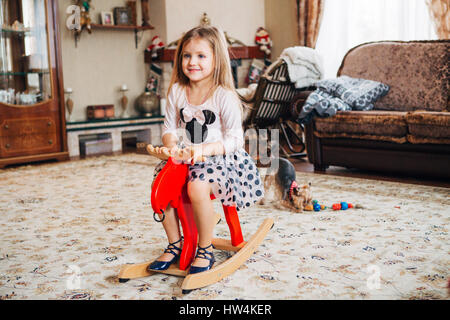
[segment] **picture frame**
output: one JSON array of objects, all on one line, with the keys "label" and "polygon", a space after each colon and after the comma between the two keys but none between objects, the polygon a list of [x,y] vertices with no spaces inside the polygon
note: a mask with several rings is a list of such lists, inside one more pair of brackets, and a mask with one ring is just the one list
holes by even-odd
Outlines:
[{"label": "picture frame", "polygon": [[115,8],[114,9],[114,20],[116,25],[131,25],[132,23],[132,17],[131,8],[129,7],[117,7]]},{"label": "picture frame", "polygon": [[102,25],[114,25],[114,16],[112,12],[108,11],[102,11],[101,14],[101,21]]},{"label": "picture frame", "polygon": [[126,6],[130,8],[131,12],[131,24],[133,25],[137,25],[137,9],[136,0],[130,0],[126,2]]}]

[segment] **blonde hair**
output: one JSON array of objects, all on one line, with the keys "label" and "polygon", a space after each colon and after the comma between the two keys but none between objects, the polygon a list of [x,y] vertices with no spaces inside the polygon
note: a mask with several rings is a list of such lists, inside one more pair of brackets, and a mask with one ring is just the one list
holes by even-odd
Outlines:
[{"label": "blonde hair", "polygon": [[233,92],[237,95],[233,79],[227,43],[224,34],[215,27],[213,26],[198,26],[185,33],[179,42],[175,53],[174,64],[172,75],[167,93],[168,95],[174,83],[178,83],[183,86],[187,86],[189,83],[189,78],[183,73],[182,66],[183,50],[186,44],[192,39],[199,38],[208,41],[212,49],[214,56],[214,63],[213,84],[214,88],[220,86]]}]

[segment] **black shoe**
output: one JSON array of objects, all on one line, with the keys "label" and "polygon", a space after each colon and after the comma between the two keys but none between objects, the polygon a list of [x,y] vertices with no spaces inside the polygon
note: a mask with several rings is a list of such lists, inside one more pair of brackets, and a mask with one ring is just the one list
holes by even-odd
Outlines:
[{"label": "black shoe", "polygon": [[[178,241],[171,243],[170,243],[164,251],[164,253],[169,253],[175,256],[174,257],[174,258],[169,261],[160,261],[156,260],[150,264],[147,268],[148,271],[158,271],[167,270],[173,263],[177,261],[181,253],[181,249],[174,245],[178,243],[184,238],[182,237]],[[178,250],[178,253],[177,253],[173,250]]]},{"label": "black shoe", "polygon": [[[189,270],[188,274],[193,274],[203,272],[211,269],[215,261],[214,255],[212,251],[210,252],[205,250],[211,247],[213,248],[215,247],[211,244],[208,246],[203,248],[199,246],[195,258],[200,258],[205,259],[210,261],[209,265],[205,267],[203,267],[191,266]],[[209,254],[209,257],[205,256]]]}]

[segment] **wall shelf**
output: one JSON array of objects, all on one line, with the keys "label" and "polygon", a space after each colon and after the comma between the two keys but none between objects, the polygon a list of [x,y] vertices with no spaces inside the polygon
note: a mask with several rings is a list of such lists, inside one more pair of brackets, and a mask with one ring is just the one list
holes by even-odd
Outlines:
[{"label": "wall shelf", "polygon": [[155,29],[154,28],[153,26],[147,26],[127,25],[109,25],[95,24],[91,24],[91,28],[94,29],[101,29],[120,30],[135,30],[139,31]]},{"label": "wall shelf", "polygon": [[[265,59],[265,53],[260,50],[258,46],[233,46],[229,48],[230,59],[254,59],[252,58],[261,59]],[[160,62],[173,62],[175,54],[175,49],[167,49],[163,48],[158,50],[157,53],[158,54],[157,58],[153,60],[151,56],[151,52],[145,50],[144,57],[145,63]]]},{"label": "wall shelf", "polygon": [[[91,23],[91,29],[94,30],[103,30],[124,31],[134,31],[135,35],[135,44],[136,50],[138,47],[138,32],[141,31],[151,30],[155,28],[151,25],[147,26],[127,25],[111,25],[95,24]],[[77,41],[77,34],[75,34],[75,44]]]}]

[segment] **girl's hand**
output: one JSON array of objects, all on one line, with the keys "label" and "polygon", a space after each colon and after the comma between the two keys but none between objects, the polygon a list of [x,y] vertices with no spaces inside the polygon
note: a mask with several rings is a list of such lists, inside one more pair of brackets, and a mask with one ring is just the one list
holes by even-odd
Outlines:
[{"label": "girl's hand", "polygon": [[206,157],[203,155],[201,146],[191,146],[185,148],[179,149],[181,148],[175,147],[171,148],[169,151],[170,156],[174,158],[176,160],[181,162],[193,164],[197,162],[201,162],[206,161]]},{"label": "girl's hand", "polygon": [[174,147],[169,148],[169,153],[171,156],[175,156],[179,150],[178,146],[176,145],[172,146]]},{"label": "girl's hand", "polygon": [[170,156],[169,149],[165,147],[154,147],[150,144],[148,144],[146,148],[147,152],[151,155],[159,159],[163,160],[167,160]]},{"label": "girl's hand", "polygon": [[190,162],[191,155],[189,150],[186,148],[180,148],[174,147],[176,148],[171,148],[169,151],[171,157],[176,161],[182,163],[186,163]]},{"label": "girl's hand", "polygon": [[204,154],[203,153],[203,147],[200,145],[194,145],[187,148],[189,153],[190,153],[190,158],[191,164],[194,164],[198,162],[202,162],[206,161],[206,158]]}]

